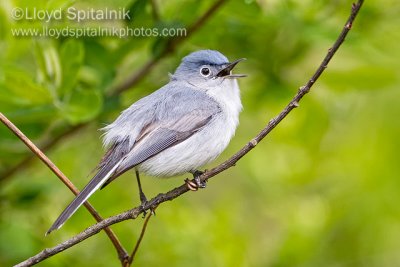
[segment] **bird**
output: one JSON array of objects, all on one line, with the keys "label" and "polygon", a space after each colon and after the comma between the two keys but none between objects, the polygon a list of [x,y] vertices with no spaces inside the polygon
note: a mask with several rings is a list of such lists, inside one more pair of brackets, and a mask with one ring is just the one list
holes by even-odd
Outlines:
[{"label": "bird", "polygon": [[46,233],[46,235],[62,226],[95,191],[106,186],[121,175],[131,169],[135,170],[141,204],[145,204],[147,200],[141,186],[139,173],[157,177],[169,177],[189,173],[193,175],[194,181],[185,180],[190,190],[196,190],[207,185],[198,178],[203,173],[197,169],[216,159],[225,149],[234,135],[239,122],[239,115],[242,109],[241,97],[237,79],[247,75],[241,74],[233,74],[232,70],[243,58],[231,62],[221,52],[214,50],[199,50],[184,57],[174,73],[169,75],[171,80],[159,89],[135,102],[121,113],[114,122],[104,127],[103,145],[108,149],[96,168],[96,174],[83,189],[64,210]]}]

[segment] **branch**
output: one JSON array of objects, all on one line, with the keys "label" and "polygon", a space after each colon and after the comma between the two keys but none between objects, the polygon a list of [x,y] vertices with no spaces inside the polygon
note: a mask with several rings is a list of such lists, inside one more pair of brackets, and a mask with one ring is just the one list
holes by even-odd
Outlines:
[{"label": "branch", "polygon": [[[34,143],[27,137],[10,121],[0,111],[0,121],[7,127],[39,158],[76,196],[80,192],[73,184],[57,167],[40,149],[36,147]],[[105,228],[104,230],[110,239],[118,253],[119,257],[122,262],[126,261],[129,257],[127,253],[121,244],[116,236],[110,228]],[[98,222],[102,221],[103,219],[89,202],[85,202],[84,205],[96,220]]]},{"label": "branch", "polygon": [[150,2],[151,6],[152,16],[153,16],[153,20],[157,22],[160,21],[160,16],[158,6],[156,2],[156,0],[151,0]]},{"label": "branch", "polygon": [[147,228],[148,223],[152,215],[155,214],[155,207],[149,214],[146,218],[143,224],[143,226],[140,235],[128,261],[128,266],[130,266],[134,260],[135,257],[140,245],[142,240],[143,240],[144,235]]},{"label": "branch", "polygon": [[[342,31],[332,47],[331,47],[320,65],[314,74],[305,85],[301,87],[297,93],[284,109],[275,117],[271,119],[264,129],[240,150],[230,158],[216,167],[204,173],[200,176],[200,180],[204,182],[233,166],[245,155],[250,151],[266,136],[295,108],[299,106],[299,102],[310,90],[313,85],[326,68],[328,63],[344,41],[363,3],[363,0],[360,0],[352,5],[351,13]],[[146,203],[143,207],[139,206],[130,210],[108,218],[88,228],[79,234],[64,242],[52,248],[44,250],[38,254],[15,266],[30,266],[56,254],[77,244],[101,231],[101,229],[128,219],[136,219],[141,212],[153,209],[162,203],[172,200],[189,191],[188,186],[184,184],[166,193],[161,193]]]}]

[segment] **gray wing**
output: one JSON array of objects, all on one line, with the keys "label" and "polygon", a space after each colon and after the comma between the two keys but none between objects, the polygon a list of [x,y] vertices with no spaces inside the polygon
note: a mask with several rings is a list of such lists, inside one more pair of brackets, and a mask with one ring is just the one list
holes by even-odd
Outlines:
[{"label": "gray wing", "polygon": [[118,176],[146,160],[171,147],[184,141],[203,128],[213,117],[213,115],[205,114],[201,114],[203,116],[195,115],[195,112],[186,115],[176,122],[175,124],[167,125],[162,124],[154,129],[137,142],[125,159],[119,166],[114,173],[114,174],[103,186],[105,186]]},{"label": "gray wing", "polygon": [[180,143],[199,131],[213,119],[213,117],[221,111],[217,103],[204,93],[192,90],[180,91],[171,95],[158,105],[155,112],[156,116],[155,120],[144,127],[136,140],[135,144],[124,160],[119,166],[111,177],[104,183],[103,188],[120,175],[125,172],[166,149]]}]

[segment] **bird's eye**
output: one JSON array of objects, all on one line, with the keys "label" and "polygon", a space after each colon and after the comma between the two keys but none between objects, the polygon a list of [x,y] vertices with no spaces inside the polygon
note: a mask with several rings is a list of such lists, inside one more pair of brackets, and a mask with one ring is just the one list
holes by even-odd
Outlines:
[{"label": "bird's eye", "polygon": [[200,70],[200,74],[205,77],[206,77],[210,76],[211,72],[209,68],[207,67],[202,67]]}]

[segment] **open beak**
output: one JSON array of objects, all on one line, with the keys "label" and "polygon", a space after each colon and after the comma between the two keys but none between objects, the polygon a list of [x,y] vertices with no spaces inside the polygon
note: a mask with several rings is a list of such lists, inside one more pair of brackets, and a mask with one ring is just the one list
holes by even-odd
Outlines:
[{"label": "open beak", "polygon": [[216,77],[231,78],[236,78],[245,77],[248,75],[242,74],[232,74],[231,72],[234,67],[240,62],[247,59],[243,58],[241,58],[225,65],[224,68],[219,71],[216,75]]}]

